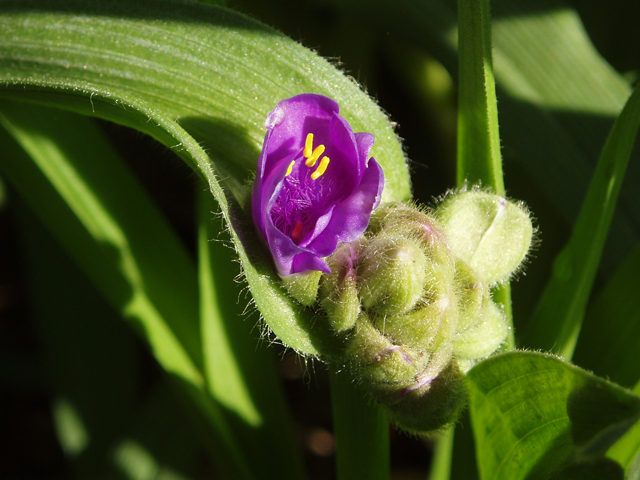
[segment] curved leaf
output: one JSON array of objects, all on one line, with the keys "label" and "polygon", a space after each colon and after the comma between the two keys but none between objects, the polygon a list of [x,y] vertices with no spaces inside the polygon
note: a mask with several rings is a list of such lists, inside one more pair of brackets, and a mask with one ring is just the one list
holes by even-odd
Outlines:
[{"label": "curved leaf", "polygon": [[622,478],[622,470],[618,465],[603,457],[604,452],[624,434],[640,417],[640,398],[616,385],[551,356],[527,352],[510,352],[481,362],[469,372],[471,399],[470,409],[479,462],[479,470],[483,479],[534,480],[560,475],[556,478]]},{"label": "curved leaf", "polygon": [[277,32],[243,16],[224,9],[175,0],[160,0],[136,2],[114,1],[17,0],[0,2],[0,94],[68,109],[128,125],[149,134],[171,148],[205,177],[227,221],[256,304],[269,325],[282,341],[298,351],[309,354],[331,353],[331,342],[313,331],[313,313],[302,309],[284,293],[263,246],[257,240],[247,209],[248,192],[264,133],[263,123],[267,114],[280,99],[303,92],[323,93],[339,101],[341,112],[356,131],[370,131],[377,136],[372,152],[385,171],[386,183],[382,201],[402,201],[410,198],[410,182],[401,147],[386,117],[354,83],[322,59]]}]

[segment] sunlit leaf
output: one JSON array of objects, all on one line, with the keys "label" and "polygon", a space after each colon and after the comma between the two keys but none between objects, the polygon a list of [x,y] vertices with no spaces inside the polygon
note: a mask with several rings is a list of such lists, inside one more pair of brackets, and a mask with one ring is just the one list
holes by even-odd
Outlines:
[{"label": "sunlit leaf", "polygon": [[123,1],[1,1],[0,6],[0,65],[1,95],[48,104],[128,125],[154,136],[193,166],[208,182],[229,225],[254,299],[268,324],[282,341],[299,351],[311,354],[331,351],[330,343],[312,332],[313,317],[285,295],[263,246],[257,241],[252,223],[246,213],[249,188],[264,134],[263,120],[280,99],[308,91],[330,95],[341,105],[341,113],[357,131],[368,131],[377,135],[373,153],[385,171],[384,201],[410,199],[410,184],[402,150],[383,112],[349,79],[319,57],[275,31],[241,15],[219,8],[168,0],[130,3]]},{"label": "sunlit leaf", "polygon": [[[7,162],[0,162],[0,169],[73,260],[78,264],[108,302],[143,335],[157,361],[176,382],[181,384],[199,407],[213,433],[221,444],[217,447],[229,460],[224,463],[231,471],[243,478],[252,478],[248,464],[234,435],[219,408],[204,391],[204,380],[200,371],[201,347],[199,334],[196,271],[184,248],[127,168],[119,159],[90,120],[67,112],[4,101],[0,107],[0,145]],[[87,152],[93,151],[92,162],[87,162]]]},{"label": "sunlit leaf", "polygon": [[512,352],[491,358],[479,364],[469,372],[471,403],[470,407],[480,472],[483,479],[528,480],[548,478],[622,478],[622,470],[619,465],[603,457],[606,450],[626,432],[640,417],[640,398],[615,385],[554,357],[529,352]]}]

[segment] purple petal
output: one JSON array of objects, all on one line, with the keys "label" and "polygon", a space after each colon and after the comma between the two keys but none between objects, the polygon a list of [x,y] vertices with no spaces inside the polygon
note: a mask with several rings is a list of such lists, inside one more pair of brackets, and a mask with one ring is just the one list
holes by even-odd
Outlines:
[{"label": "purple petal", "polygon": [[[332,163],[330,167],[335,173],[332,173],[340,177],[344,180],[348,178],[352,182],[345,182],[345,187],[352,191],[358,183],[363,171],[366,167],[366,161],[361,165],[359,161],[356,138],[349,124],[340,115],[335,114],[332,119],[330,124],[331,130],[331,136],[327,143],[331,145],[332,152],[327,153],[331,159]],[[330,157],[333,153],[334,157]]]},{"label": "purple petal", "polygon": [[369,157],[370,151],[374,144],[375,138],[373,134],[365,132],[355,133],[355,138],[357,145],[359,162],[360,161],[366,168]]},{"label": "purple petal", "polygon": [[370,158],[368,167],[365,171],[360,184],[349,197],[336,206],[330,222],[320,236],[310,243],[307,248],[316,251],[321,256],[328,256],[335,250],[338,240],[345,242],[350,242],[360,237],[364,232],[369,224],[371,213],[379,204],[384,186],[384,175],[381,168],[374,158]]},{"label": "purple petal", "polygon": [[291,272],[294,273],[298,273],[315,270],[330,274],[331,270],[327,263],[316,255],[315,253],[306,253],[306,252],[296,256],[293,260]]},{"label": "purple petal", "polygon": [[267,144],[265,142],[266,153],[265,169],[272,168],[272,161],[294,154],[299,149],[303,147],[307,134],[315,130],[328,136],[328,124],[333,117],[334,113],[338,113],[339,107],[336,102],[325,96],[314,94],[302,94],[279,102],[273,111],[268,116],[265,125],[272,133]]},{"label": "purple petal", "polygon": [[[331,273],[323,258],[333,253],[339,241],[350,242],[362,235],[367,228],[372,210],[379,204],[384,182],[383,172],[375,159],[368,159],[375,137],[368,133],[354,134],[346,120],[339,115],[339,107],[332,99],[317,94],[303,94],[281,101],[268,116],[265,124],[267,131],[258,164],[252,199],[252,212],[255,224],[271,251],[278,273],[283,276],[314,270]],[[310,177],[313,167],[305,166],[302,153],[308,133],[314,133],[313,146],[324,145],[326,149],[323,156],[330,158],[330,164],[318,178]]]}]

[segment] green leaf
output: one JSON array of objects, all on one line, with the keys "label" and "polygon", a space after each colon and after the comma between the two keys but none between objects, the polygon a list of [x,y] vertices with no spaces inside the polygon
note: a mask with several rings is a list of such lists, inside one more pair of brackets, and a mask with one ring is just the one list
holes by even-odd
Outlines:
[{"label": "green leaf", "polygon": [[569,241],[555,261],[553,274],[533,315],[530,328],[525,339],[525,344],[547,350],[553,350],[570,359],[573,354],[589,298],[622,184],[640,122],[640,88],[636,88],[618,118],[604,147],[585,201]]},{"label": "green leaf", "polygon": [[637,340],[640,336],[640,297],[637,293],[638,275],[640,268],[640,248],[636,250],[608,283],[589,307],[576,348],[574,359],[575,363],[599,376],[605,377],[627,388],[632,388],[640,379],[640,351]]},{"label": "green leaf", "polygon": [[156,359],[169,375],[182,386],[204,415],[210,430],[208,434],[217,437],[217,450],[225,460],[224,465],[238,478],[253,478],[241,448],[220,410],[204,390],[204,380],[199,368],[202,361],[198,322],[197,287],[195,269],[184,248],[126,167],[118,158],[90,120],[67,112],[4,101],[0,106],[0,124],[8,130],[0,129],[0,146],[4,156],[12,161],[0,162],[0,170],[6,177],[111,305],[143,335]]},{"label": "green leaf", "polygon": [[486,359],[468,373],[471,398],[470,408],[481,478],[488,479],[530,480],[548,478],[622,478],[622,471],[619,466],[603,457],[603,453],[640,418],[640,398],[616,385],[551,356],[526,352],[512,352]]},{"label": "green leaf", "polygon": [[314,354],[331,352],[331,345],[312,331],[313,316],[284,294],[265,248],[258,241],[246,209],[249,189],[264,134],[264,118],[280,99],[304,92],[317,92],[333,97],[341,106],[341,113],[356,131],[368,131],[377,135],[373,153],[386,173],[383,201],[403,201],[410,198],[410,182],[402,150],[388,120],[376,105],[351,81],[324,60],[275,31],[245,17],[224,9],[173,0],[126,1],[8,0],[0,2],[0,78],[5,96],[43,103],[118,122],[148,133],[169,147],[205,177],[229,226],[248,282],[257,305],[268,324],[283,342],[303,353]]},{"label": "green leaf", "polygon": [[43,363],[54,400],[52,410],[60,446],[79,477],[88,478],[98,470],[115,476],[110,456],[110,448],[135,413],[137,405],[136,399],[141,395],[136,380],[140,373],[136,363],[135,337],[61,248],[47,230],[16,195],[11,197],[10,205],[19,220],[20,242],[28,285],[28,297],[31,314],[36,323],[39,343],[43,350]]},{"label": "green leaf", "polygon": [[[0,105],[0,123],[16,140],[10,139],[5,130],[1,146],[11,161],[0,162],[0,169],[94,283],[115,309],[143,330],[156,358],[167,371],[178,375],[195,384],[202,384],[202,378],[197,369],[201,362],[201,347],[198,327],[197,288],[195,268],[184,247],[138,183],[94,125],[86,119],[69,113],[35,106],[3,101]],[[163,262],[167,257],[172,259],[171,263]]]},{"label": "green leaf", "polygon": [[[201,187],[197,193],[198,243],[198,261],[200,296],[200,314],[203,346],[204,374],[209,392],[223,408],[227,421],[247,453],[247,458],[260,479],[280,479],[285,471],[288,479],[306,479],[300,454],[294,438],[293,426],[272,356],[272,351],[265,345],[259,345],[260,330],[255,326],[256,317],[244,315],[241,286],[236,279],[239,272],[239,266],[228,233],[224,228],[223,221],[217,214],[218,207],[208,190]],[[269,463],[277,467],[265,468]]]},{"label": "green leaf", "polygon": [[631,465],[627,471],[626,474],[625,480],[636,480],[640,479],[640,451],[638,451]]},{"label": "green leaf", "polygon": [[638,422],[607,452],[607,456],[617,462],[628,471],[635,469],[637,471],[640,467],[639,463],[640,453],[640,422]]}]

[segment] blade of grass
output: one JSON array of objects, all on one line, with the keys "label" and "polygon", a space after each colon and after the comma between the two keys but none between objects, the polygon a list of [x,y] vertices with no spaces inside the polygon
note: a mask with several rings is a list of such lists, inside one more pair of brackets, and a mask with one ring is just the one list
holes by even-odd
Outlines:
[{"label": "blade of grass", "polygon": [[[39,107],[3,102],[1,124],[15,136],[15,141],[4,128],[0,130],[0,147],[5,158],[12,158],[11,162],[0,162],[0,170],[116,310],[120,312],[145,338],[158,362],[184,388],[204,414],[219,442],[220,454],[239,478],[254,478],[247,467],[249,463],[218,408],[205,393],[203,378],[191,354],[202,362],[197,327],[197,292],[195,269],[174,234],[135,181],[87,118]],[[87,155],[91,155],[92,161],[86,162]]]},{"label": "blade of grass", "polygon": [[[493,62],[500,108],[500,135],[506,158],[511,192],[516,188],[532,193],[528,203],[553,202],[554,221],[569,227],[575,221],[601,148],[617,115],[632,92],[629,84],[600,54],[592,44],[577,12],[563,0],[544,0],[536,2],[526,2],[515,0],[494,0],[491,5],[492,22]],[[456,2],[449,0],[418,2],[411,0],[397,0],[391,10],[383,0],[333,0],[331,4],[352,21],[365,22],[375,30],[380,43],[392,37],[408,41],[435,56],[449,71],[454,79],[458,77]],[[624,188],[621,197],[621,208],[612,225],[612,232],[601,271],[606,275],[612,274],[638,240],[637,225],[640,219],[640,188]],[[637,151],[628,174],[632,186],[640,183],[640,162]],[[545,241],[541,248],[550,248],[549,243]],[[542,233],[550,228],[542,224]],[[428,198],[434,193],[426,192],[424,198]],[[410,98],[419,94],[409,92]]]},{"label": "blade of grass", "polygon": [[[637,422],[620,440],[607,451],[607,457],[617,462],[626,470],[628,470],[640,454],[640,422]],[[638,392],[636,389],[636,395]]]},{"label": "blade of grass", "polygon": [[263,345],[258,344],[259,331],[252,320],[243,314],[240,285],[237,281],[239,266],[221,217],[215,213],[219,208],[209,191],[200,187],[197,192],[198,244],[198,259],[200,298],[200,314],[202,335],[205,378],[209,392],[223,408],[228,422],[246,451],[251,452],[251,461],[254,467],[261,465],[260,478],[279,480],[286,471],[287,479],[306,479],[300,453],[293,436],[293,426],[270,351]]},{"label": "blade of grass", "polygon": [[376,480],[388,480],[390,476],[389,429],[387,415],[383,408],[367,399],[355,386],[351,377],[347,372],[340,372],[331,363],[330,373],[334,434],[336,439],[337,465],[337,480],[357,480],[361,479]]},{"label": "blade of grass", "polygon": [[[53,416],[61,447],[72,464],[76,478],[95,478],[98,471],[103,478],[121,479],[144,479],[181,472],[179,478],[194,478],[201,467],[203,449],[192,423],[184,421],[183,410],[194,410],[191,404],[177,402],[169,382],[159,376],[151,386],[148,381],[138,382],[141,377],[149,378],[149,367],[141,369],[138,347],[131,331],[95,289],[82,272],[19,197],[14,196],[11,203],[18,218],[30,287],[29,297],[31,310],[38,324],[39,339],[44,347],[50,382],[54,390]],[[136,445],[135,449],[125,450],[127,445]]]},{"label": "blade of grass", "polygon": [[498,124],[498,114],[492,58],[492,44],[489,0],[459,0],[458,5],[459,90],[458,103],[457,165],[457,182],[460,187],[466,182],[473,185],[479,182],[490,187],[497,193],[503,196],[505,191],[502,170],[502,162]]},{"label": "blade of grass", "polygon": [[[2,113],[0,121],[35,163],[15,158],[0,167],[33,208],[40,208],[41,215],[52,215],[45,221],[62,243],[72,246],[75,241],[79,247],[72,249],[72,256],[85,270],[114,307],[147,331],[149,340],[157,358],[167,371],[177,373],[195,383],[202,383],[202,378],[196,369],[202,364],[199,332],[197,328],[197,289],[195,270],[188,254],[164,219],[94,126],[82,117],[45,108],[4,101],[0,106]],[[175,278],[181,278],[180,285],[175,285]],[[60,210],[59,216],[53,213],[54,208]],[[172,259],[171,263],[163,262],[167,257]],[[69,210],[63,214],[65,204]],[[85,160],[91,155],[91,163]]]},{"label": "blade of grass", "polygon": [[[495,192],[501,195],[505,194],[498,122],[498,113],[492,57],[492,44],[490,10],[490,0],[460,0],[458,4],[459,94],[457,148],[457,181],[460,188],[466,181],[472,185],[479,183],[492,188]],[[506,284],[493,291],[493,298],[504,306],[510,327],[507,342],[511,349],[514,345],[510,287]]]},{"label": "blade of grass", "polygon": [[640,269],[640,247],[636,250],[603,289],[588,309],[575,351],[574,362],[584,368],[628,388],[632,388],[640,379],[640,350],[637,345],[640,337],[640,297],[637,293],[638,284],[637,280]]},{"label": "blade of grass", "polygon": [[132,333],[105,301],[18,196],[11,196],[11,207],[16,214],[20,235],[20,242],[28,287],[28,297],[31,314],[36,323],[39,343],[43,350],[43,362],[53,398],[53,416],[60,445],[78,477],[88,478],[97,470],[113,475],[109,454],[112,444],[132,419],[137,399],[141,394],[136,380],[140,375],[139,367],[136,363],[136,344]]},{"label": "blade of grass", "polygon": [[614,126],[604,147],[590,187],[570,239],[555,261],[553,274],[530,321],[530,326],[523,343],[531,347],[554,351],[568,359],[572,358],[598,267],[630,156],[640,123],[640,88],[636,88],[623,109]]}]

